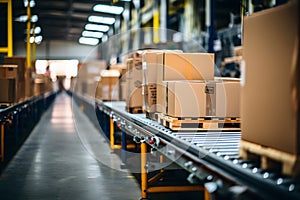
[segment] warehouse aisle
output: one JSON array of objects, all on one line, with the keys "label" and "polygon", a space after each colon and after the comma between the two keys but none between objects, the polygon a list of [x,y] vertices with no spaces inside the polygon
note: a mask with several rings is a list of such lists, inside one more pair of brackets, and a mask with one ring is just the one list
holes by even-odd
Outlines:
[{"label": "warehouse aisle", "polygon": [[[90,154],[85,151],[76,134],[76,130],[72,116],[71,103],[71,98],[65,93],[61,93],[57,97],[54,103],[44,115],[27,140],[19,151],[3,172],[0,178],[0,200],[15,200],[19,199],[26,200],[59,200],[63,199],[82,200],[93,200],[97,199],[106,200],[112,200],[116,199],[129,200],[138,199],[140,196],[140,190],[134,179],[130,178],[130,174],[126,171],[117,171],[103,165],[96,161]],[[77,112],[86,128],[86,131],[97,131],[83,113]],[[106,154],[106,156],[114,156],[114,154]],[[120,160],[113,159],[117,164]],[[74,110],[79,110],[77,106]]]}]

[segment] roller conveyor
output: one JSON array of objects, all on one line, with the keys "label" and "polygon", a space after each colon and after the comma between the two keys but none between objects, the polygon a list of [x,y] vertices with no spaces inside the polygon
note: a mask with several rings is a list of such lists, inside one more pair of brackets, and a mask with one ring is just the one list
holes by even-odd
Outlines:
[{"label": "roller conveyor", "polygon": [[[240,132],[174,132],[152,120],[146,118],[145,114],[131,114],[125,111],[125,102],[96,102],[96,107],[99,111],[113,119],[115,123],[119,124],[126,133],[138,139],[138,141],[144,141],[153,148],[192,174],[205,184],[215,184],[221,180],[223,187],[239,186],[244,187],[252,194],[255,194],[258,199],[300,199],[300,185],[299,181],[273,171],[261,169],[257,162],[243,160],[238,156],[239,150]],[[149,141],[154,137],[159,140],[159,144],[149,144]],[[93,100],[89,99],[87,100],[93,105]]]}]

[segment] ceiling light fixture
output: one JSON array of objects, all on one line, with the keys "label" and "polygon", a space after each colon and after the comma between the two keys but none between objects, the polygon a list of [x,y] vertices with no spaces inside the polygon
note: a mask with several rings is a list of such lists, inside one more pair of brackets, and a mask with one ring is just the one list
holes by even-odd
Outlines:
[{"label": "ceiling light fixture", "polygon": [[109,26],[104,25],[90,24],[86,24],[85,27],[86,30],[92,30],[96,31],[107,32],[109,30]]},{"label": "ceiling light fixture", "polygon": [[111,25],[115,23],[116,19],[115,21],[115,18],[109,17],[93,16],[89,16],[88,19],[89,22],[100,23],[107,24]]},{"label": "ceiling light fixture", "polygon": [[[26,15],[22,15],[20,16],[16,18],[15,17],[15,21],[22,22],[27,22],[28,20],[28,16]],[[38,16],[36,15],[32,15],[31,17],[31,21],[32,23],[36,23],[38,20]]]},{"label": "ceiling light fixture", "polygon": [[103,34],[102,32],[88,31],[83,31],[82,34],[82,36],[87,37],[102,38]]},{"label": "ceiling light fixture", "polygon": [[124,10],[124,8],[122,7],[116,6],[112,6],[100,4],[98,4],[94,6],[93,9],[94,11],[99,12],[107,13],[112,14],[117,14],[117,15],[121,14]]},{"label": "ceiling light fixture", "polygon": [[[35,28],[30,30],[30,34],[36,34],[37,35],[41,33],[41,27],[38,26],[36,27]],[[25,30],[25,32],[26,32],[26,31]]]},{"label": "ceiling light fixture", "polygon": [[92,45],[94,46],[98,44],[99,43],[99,39],[95,38],[80,37],[79,39],[79,43],[81,44]]},{"label": "ceiling light fixture", "polygon": [[27,7],[28,6],[28,2],[29,2],[29,6],[32,8],[33,7],[35,7],[35,1],[33,0],[27,1],[29,0],[24,0],[24,7]]}]

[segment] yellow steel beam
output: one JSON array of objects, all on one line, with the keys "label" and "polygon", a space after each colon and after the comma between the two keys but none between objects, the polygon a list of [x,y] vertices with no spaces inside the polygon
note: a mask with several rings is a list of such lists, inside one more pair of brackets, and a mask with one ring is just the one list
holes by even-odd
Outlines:
[{"label": "yellow steel beam", "polygon": [[114,122],[112,118],[110,118],[110,144],[111,152],[114,152],[114,144],[115,146],[114,142],[115,144],[114,133]]},{"label": "yellow steel beam", "polygon": [[160,40],[159,35],[159,11],[157,8],[155,11],[154,9],[153,18],[153,29],[154,33],[153,34],[153,42],[155,43],[159,43]]},{"label": "yellow steel beam", "polygon": [[147,190],[148,184],[147,175],[147,171],[145,167],[147,163],[147,145],[144,141],[142,144],[141,142],[141,187],[142,199],[146,199],[147,197]]},{"label": "yellow steel beam", "polygon": [[7,53],[8,51],[8,47],[0,47],[0,53]]},{"label": "yellow steel beam", "polygon": [[27,37],[26,50],[26,58],[27,68],[30,68],[31,66],[31,50],[30,37],[31,21],[31,12],[30,3],[28,3],[27,8],[27,15],[28,19],[27,24],[27,35],[26,39]]},{"label": "yellow steel beam", "polygon": [[148,193],[155,193],[172,192],[180,192],[197,191],[203,191],[203,186],[160,186],[156,187],[149,187],[147,190]]},{"label": "yellow steel beam", "polygon": [[5,127],[4,123],[1,123],[1,151],[0,149],[1,153],[0,151],[1,157],[1,161],[4,161],[4,132],[5,134],[4,130],[5,132]]},{"label": "yellow steel beam", "polygon": [[0,3],[7,3],[7,47],[1,47],[0,50],[1,53],[7,53],[8,56],[11,57],[13,56],[13,39],[12,22],[12,0],[0,0]]},{"label": "yellow steel beam", "polygon": [[13,24],[12,17],[12,0],[8,0],[7,16],[8,20],[8,25],[7,23],[8,29],[8,56],[11,57],[13,56],[13,29],[12,22]]}]

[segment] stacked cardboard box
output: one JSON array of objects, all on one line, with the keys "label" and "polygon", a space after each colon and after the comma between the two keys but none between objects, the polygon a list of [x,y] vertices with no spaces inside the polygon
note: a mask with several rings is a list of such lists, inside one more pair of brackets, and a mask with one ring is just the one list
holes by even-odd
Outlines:
[{"label": "stacked cardboard box", "polygon": [[157,89],[157,102],[156,111],[174,117],[196,117],[207,116],[206,112],[207,96],[211,96],[211,94],[205,92],[206,85],[206,81],[214,79],[214,54],[189,53],[167,52],[163,52],[158,55],[158,68],[157,75],[159,83]]},{"label": "stacked cardboard box", "polygon": [[96,61],[88,61],[84,63],[81,63],[80,65],[76,82],[75,91],[80,94],[83,95],[89,95],[87,96],[95,97],[96,91],[97,86],[100,79],[101,72],[107,68],[106,61],[102,60],[98,60]]},{"label": "stacked cardboard box", "polygon": [[244,19],[244,58],[246,63],[244,76],[242,79],[242,99],[241,103],[242,123],[242,140],[278,150],[287,153],[299,155],[300,151],[300,122],[300,114],[299,110],[300,106],[300,44],[300,32],[299,21],[300,17],[299,10],[299,1],[289,1],[287,4],[252,14]]},{"label": "stacked cardboard box", "polygon": [[126,64],[120,63],[116,64],[114,64],[109,67],[111,69],[117,70],[119,71],[121,76],[120,75],[119,84],[119,99],[123,101],[126,101],[127,95],[127,82],[126,78],[127,68]]},{"label": "stacked cardboard box", "polygon": [[16,86],[18,73],[17,72],[18,65],[0,65],[0,91],[1,89],[0,98],[0,103],[15,103],[17,99],[17,88]]},{"label": "stacked cardboard box", "polygon": [[17,102],[23,100],[25,97],[25,79],[26,63],[26,58],[24,57],[15,56],[13,57],[4,57],[4,64],[15,65],[19,66],[17,68],[16,87],[16,94],[15,101]]},{"label": "stacked cardboard box", "polygon": [[117,70],[103,70],[101,73],[101,78],[98,84],[98,86],[96,92],[96,98],[97,98],[104,101],[115,101],[119,100],[119,82],[120,72]]},{"label": "stacked cardboard box", "polygon": [[52,84],[49,76],[47,76],[44,74],[36,74],[36,76],[34,80],[34,85],[33,92],[34,96],[37,96],[42,94],[46,92],[51,90],[52,88]]},{"label": "stacked cardboard box", "polygon": [[133,52],[135,53],[130,54],[126,62],[127,68],[126,78],[127,86],[127,90],[126,95],[127,93],[126,104],[126,109],[129,111],[136,108],[141,110],[143,106],[142,87],[142,79],[143,75],[142,66],[142,54],[138,52]]}]

